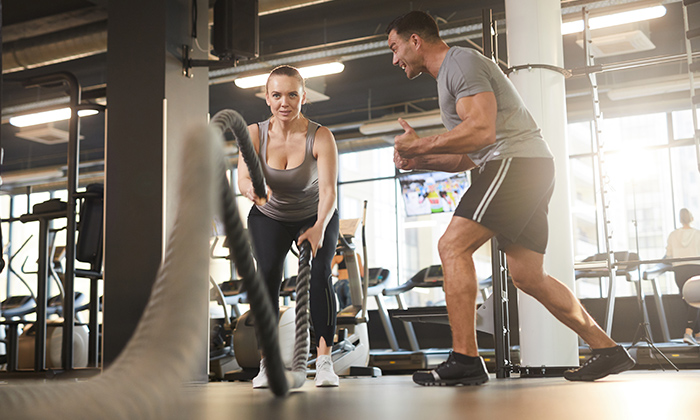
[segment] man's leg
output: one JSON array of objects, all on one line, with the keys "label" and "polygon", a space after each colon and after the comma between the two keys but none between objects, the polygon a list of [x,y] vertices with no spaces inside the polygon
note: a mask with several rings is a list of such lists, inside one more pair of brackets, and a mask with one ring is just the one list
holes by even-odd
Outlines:
[{"label": "man's leg", "polygon": [[566,371],[563,376],[570,381],[592,381],[630,369],[635,365],[634,361],[623,347],[618,345],[608,336],[603,331],[586,311],[570,289],[553,277],[544,272],[543,263],[543,255],[518,245],[510,245],[506,250],[509,271],[515,286],[532,296],[545,306],[556,318],[573,330],[586,341],[593,350],[591,357],[581,367]]},{"label": "man's leg", "polygon": [[558,280],[544,272],[543,255],[515,244],[506,248],[506,252],[509,272],[516,287],[535,298],[549,310],[556,318],[574,331],[593,349],[616,346],[616,344],[598,325],[582,306],[580,302],[569,288]]},{"label": "man's leg", "polygon": [[475,251],[489,239],[494,236],[494,232],[471,220],[460,217],[453,217],[444,234],[438,244],[438,248],[443,268],[446,303],[452,334],[453,348],[455,352],[474,357],[478,356],[475,325],[476,307],[476,300],[478,292],[478,282],[472,256]]},{"label": "man's leg", "polygon": [[478,354],[475,325],[477,286],[476,274],[472,258],[473,252],[494,235],[492,231],[468,219],[454,216],[438,245],[442,262],[447,306],[453,338],[453,351],[445,362],[428,372],[420,371],[413,374],[413,381],[424,386],[441,385],[479,385],[487,382],[489,377],[483,360]]}]

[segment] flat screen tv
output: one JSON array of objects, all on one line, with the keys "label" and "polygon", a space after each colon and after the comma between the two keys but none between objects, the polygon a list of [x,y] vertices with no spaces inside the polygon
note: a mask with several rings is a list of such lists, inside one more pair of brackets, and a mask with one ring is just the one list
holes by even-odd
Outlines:
[{"label": "flat screen tv", "polygon": [[406,216],[415,216],[454,211],[462,196],[470,184],[467,173],[422,172],[399,175]]}]

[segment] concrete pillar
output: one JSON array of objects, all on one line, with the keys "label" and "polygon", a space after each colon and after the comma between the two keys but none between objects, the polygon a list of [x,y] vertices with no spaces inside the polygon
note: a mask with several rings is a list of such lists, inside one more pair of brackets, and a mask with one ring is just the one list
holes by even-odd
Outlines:
[{"label": "concrete pillar", "polygon": [[[180,144],[188,127],[195,123],[206,123],[208,108],[208,69],[194,68],[194,78],[188,78],[182,75],[182,45],[192,45],[192,0],[121,0],[109,2],[107,116],[105,228],[105,263],[103,335],[103,362],[106,367],[115,360],[132,335],[148,300],[164,250],[164,245],[174,218],[173,203],[180,158]],[[197,0],[198,9],[197,30],[200,45],[208,45],[207,13],[208,0]],[[181,337],[208,346],[209,314],[203,308],[201,337]],[[205,308],[208,303],[208,279],[192,279],[203,283],[201,296],[193,296]],[[207,380],[208,360],[202,360],[199,376],[194,380]],[[194,49],[193,58],[207,59],[206,54]],[[163,325],[177,332],[178,325]]]},{"label": "concrete pillar", "polygon": [[[531,69],[511,73],[510,78],[533,116],[542,130],[543,135],[555,157],[556,175],[556,185],[549,209],[549,242],[545,259],[545,270],[574,290],[573,252],[572,228],[570,206],[568,158],[566,128],[565,80],[562,74],[546,69]],[[563,68],[563,48],[561,30],[561,9],[559,0],[505,0],[509,66],[529,64],[546,64]],[[521,366],[578,366],[578,349],[576,335],[552,316],[542,305],[524,293],[518,292],[519,311]]]}]

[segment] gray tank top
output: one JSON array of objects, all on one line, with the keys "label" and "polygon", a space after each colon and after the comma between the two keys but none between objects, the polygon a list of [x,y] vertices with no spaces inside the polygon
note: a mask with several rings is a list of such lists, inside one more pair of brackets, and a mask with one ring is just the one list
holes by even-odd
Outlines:
[{"label": "gray tank top", "polygon": [[271,168],[267,163],[267,147],[270,119],[258,123],[260,149],[259,153],[262,168],[267,184],[272,191],[271,199],[264,206],[257,206],[262,213],[271,218],[279,221],[292,222],[300,221],[317,215],[318,209],[319,195],[317,162],[313,155],[313,150],[315,135],[320,125],[309,120],[306,138],[306,152],[302,164],[294,168],[282,170]]}]

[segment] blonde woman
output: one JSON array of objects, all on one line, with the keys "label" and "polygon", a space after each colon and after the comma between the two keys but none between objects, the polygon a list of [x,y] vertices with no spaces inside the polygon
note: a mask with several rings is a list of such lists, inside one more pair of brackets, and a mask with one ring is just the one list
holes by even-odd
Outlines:
[{"label": "blonde woman", "polygon": [[[293,66],[279,66],[271,72],[266,85],[266,101],[273,115],[268,119],[248,127],[252,141],[258,154],[269,189],[267,197],[257,197],[248,170],[242,158],[238,162],[238,183],[240,191],[255,204],[248,215],[248,226],[259,271],[267,286],[273,303],[278,302],[285,258],[293,242],[300,244],[307,239],[311,243],[313,257],[310,285],[310,312],[317,343],[316,387],[338,387],[339,377],[334,373],[331,352],[336,325],[336,307],[331,278],[332,273],[331,262],[335,253],[339,230],[339,218],[335,206],[337,195],[337,149],[334,138],[329,129],[307,119],[301,112],[306,96],[304,80]],[[253,388],[268,387],[264,356],[259,374],[253,381]]]}]

